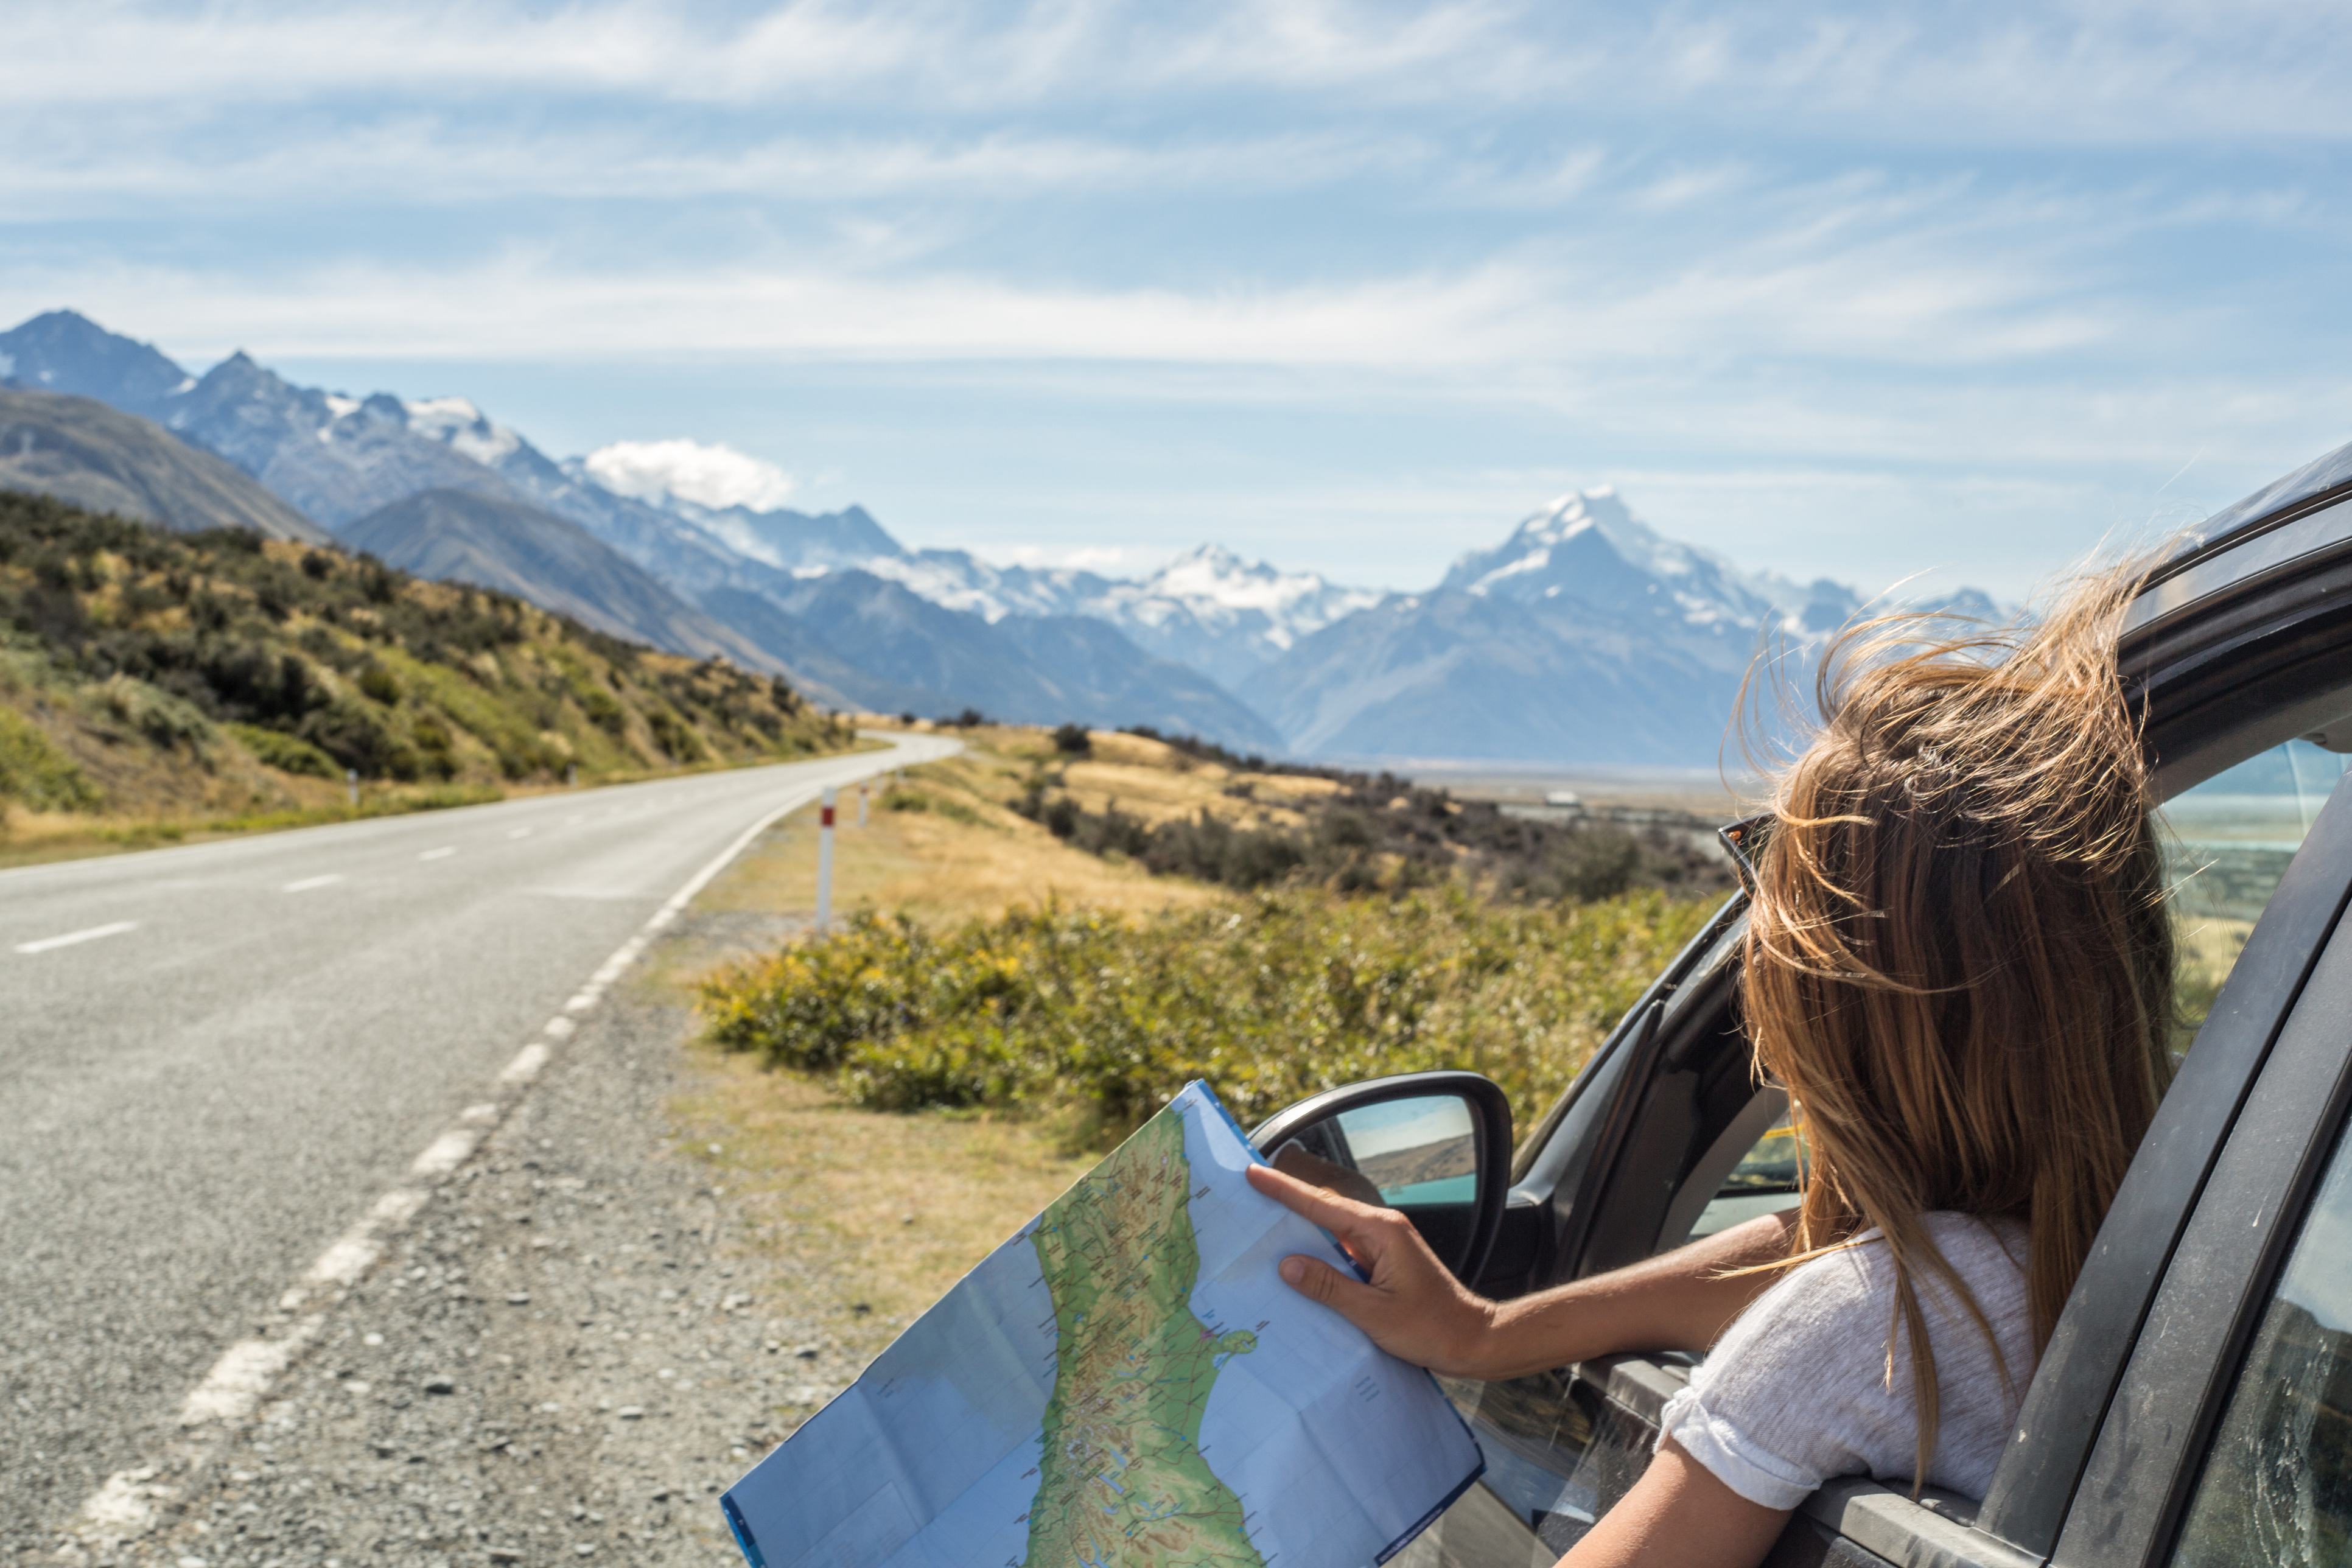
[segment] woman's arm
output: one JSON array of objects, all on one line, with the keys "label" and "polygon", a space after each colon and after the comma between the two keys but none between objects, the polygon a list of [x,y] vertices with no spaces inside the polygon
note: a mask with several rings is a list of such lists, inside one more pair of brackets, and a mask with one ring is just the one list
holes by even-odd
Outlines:
[{"label": "woman's arm", "polygon": [[1778,1539],[1793,1510],[1770,1509],[1738,1495],[1670,1439],[1661,1446],[1641,1479],[1560,1562],[1559,1568],[1757,1568]]},{"label": "woman's arm", "polygon": [[1364,1283],[1318,1259],[1294,1255],[1280,1266],[1286,1283],[1341,1313],[1391,1353],[1444,1374],[1483,1379],[1507,1378],[1613,1352],[1664,1349],[1705,1350],[1777,1276],[1769,1273],[1721,1278],[1723,1272],[1782,1258],[1793,1215],[1761,1217],[1637,1265],[1507,1302],[1487,1301],[1454,1279],[1402,1213],[1335,1195],[1269,1167],[1255,1166],[1247,1174],[1254,1186],[1333,1233],[1371,1279]]}]

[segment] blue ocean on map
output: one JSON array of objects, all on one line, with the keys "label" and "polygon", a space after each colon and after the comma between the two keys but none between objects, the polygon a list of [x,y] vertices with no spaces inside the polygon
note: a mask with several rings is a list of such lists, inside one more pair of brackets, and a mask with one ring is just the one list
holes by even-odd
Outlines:
[{"label": "blue ocean on map", "polygon": [[[1484,1468],[1476,1444],[1427,1373],[1384,1354],[1342,1318],[1283,1285],[1276,1268],[1291,1252],[1338,1253],[1327,1234],[1247,1186],[1242,1173],[1258,1158],[1206,1085],[1192,1084],[1160,1114],[1181,1116],[1194,1194],[1188,1205],[1201,1261],[1191,1310],[1215,1331],[1252,1331],[1257,1348],[1223,1359],[1204,1413],[1200,1455],[1245,1507],[1244,1528],[1261,1557],[1284,1568],[1365,1568],[1381,1558]],[[988,1256],[835,1398],[730,1489],[721,1502],[751,1568],[1002,1568],[1024,1563],[1057,1357],[1055,1307],[1025,1226]]]}]

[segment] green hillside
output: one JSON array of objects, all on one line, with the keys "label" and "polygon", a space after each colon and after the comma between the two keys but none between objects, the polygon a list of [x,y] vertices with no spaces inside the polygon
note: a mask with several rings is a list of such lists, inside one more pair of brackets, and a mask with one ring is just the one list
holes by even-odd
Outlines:
[{"label": "green hillside", "polygon": [[490,797],[509,787],[558,784],[575,765],[580,782],[839,751],[854,742],[848,725],[814,711],[782,681],[625,643],[502,594],[414,578],[371,559],[231,530],[181,534],[30,495],[0,493],[0,829],[20,852],[29,840],[117,836],[129,825],[173,833],[343,815],[345,769],[360,773],[366,811]]}]

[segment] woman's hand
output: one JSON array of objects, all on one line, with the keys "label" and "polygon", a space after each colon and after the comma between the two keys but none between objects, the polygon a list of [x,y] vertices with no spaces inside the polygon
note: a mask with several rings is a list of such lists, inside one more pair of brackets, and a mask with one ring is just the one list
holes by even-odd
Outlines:
[{"label": "woman's hand", "polygon": [[1371,1279],[1360,1281],[1319,1259],[1296,1254],[1283,1260],[1279,1272],[1292,1288],[1340,1313],[1390,1353],[1444,1374],[1470,1377],[1490,1375],[1483,1370],[1496,1305],[1465,1289],[1439,1260],[1409,1220],[1397,1211],[1337,1195],[1268,1166],[1252,1166],[1246,1175],[1254,1187],[1332,1233]]}]

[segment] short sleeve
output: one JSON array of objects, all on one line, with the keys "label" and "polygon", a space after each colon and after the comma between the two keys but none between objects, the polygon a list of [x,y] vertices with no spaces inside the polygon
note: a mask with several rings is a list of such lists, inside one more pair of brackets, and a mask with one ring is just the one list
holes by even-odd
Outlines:
[{"label": "short sleeve", "polygon": [[[1829,1479],[1874,1470],[1872,1458],[1906,1427],[1903,1405],[1885,1386],[1885,1360],[1893,1304],[1853,1248],[1807,1262],[1772,1287],[1739,1317],[1684,1389],[1661,1412],[1661,1443],[1669,1437],[1737,1494],[1765,1508],[1792,1510]],[[1916,1417],[1909,1422],[1904,1446],[1916,1444]]]}]

